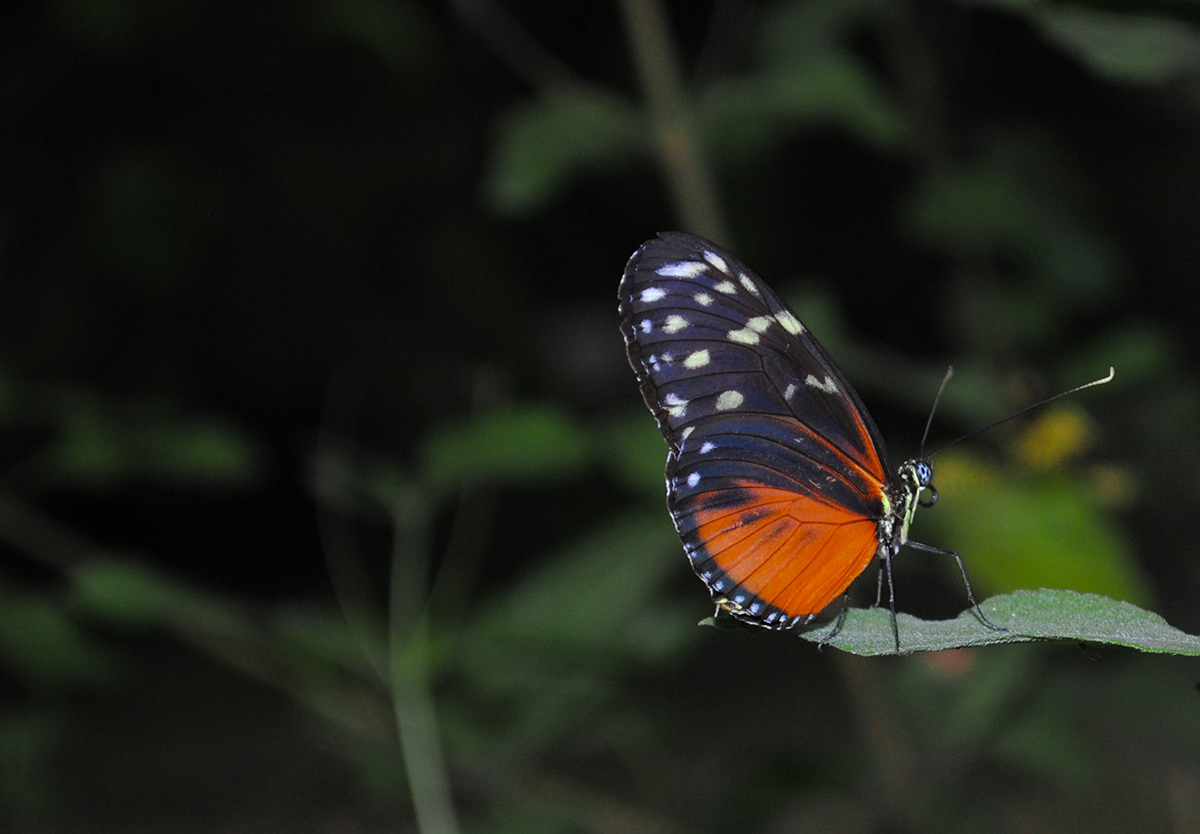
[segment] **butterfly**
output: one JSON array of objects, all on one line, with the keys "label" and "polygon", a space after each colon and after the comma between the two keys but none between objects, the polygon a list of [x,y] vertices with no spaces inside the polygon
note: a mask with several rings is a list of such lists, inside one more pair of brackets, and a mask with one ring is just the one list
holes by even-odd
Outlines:
[{"label": "butterfly", "polygon": [[[621,330],[643,397],[669,447],[666,471],[668,508],[693,569],[705,583],[718,607],[741,621],[772,629],[793,629],[810,623],[877,559],[880,564],[879,591],[887,574],[896,653],[900,651],[891,565],[902,546],[950,555],[958,562],[971,604],[984,623],[994,628],[978,610],[959,554],[909,540],[908,534],[917,506],[932,506],[936,499],[931,461],[918,457],[892,467],[884,439],[855,389],[820,343],[787,306],[755,273],[715,244],[687,233],[665,232],[642,245],[629,260],[619,287]],[[830,637],[841,628],[844,606]]]}]

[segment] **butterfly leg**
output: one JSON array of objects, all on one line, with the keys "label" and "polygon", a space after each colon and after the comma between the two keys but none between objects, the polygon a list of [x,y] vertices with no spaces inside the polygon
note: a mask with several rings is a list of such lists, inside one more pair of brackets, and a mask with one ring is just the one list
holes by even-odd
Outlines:
[{"label": "butterfly leg", "polygon": [[936,547],[913,541],[907,541],[906,545],[922,551],[953,557],[960,571],[965,587],[968,600],[976,615],[987,628],[995,631],[1008,632],[1007,628],[999,626],[991,622],[981,610],[973,593],[964,564],[959,554],[955,551]]},{"label": "butterfly leg", "polygon": [[842,629],[850,602],[850,595],[846,594],[842,596],[841,604],[837,618],[833,628],[818,643],[818,651],[823,650],[824,645],[834,638]]},{"label": "butterfly leg", "polygon": [[886,571],[887,583],[889,590],[889,604],[894,641],[896,655],[901,655],[895,600],[895,591],[892,572],[891,552],[885,549],[879,557],[881,561],[880,578],[880,591],[883,575]]}]

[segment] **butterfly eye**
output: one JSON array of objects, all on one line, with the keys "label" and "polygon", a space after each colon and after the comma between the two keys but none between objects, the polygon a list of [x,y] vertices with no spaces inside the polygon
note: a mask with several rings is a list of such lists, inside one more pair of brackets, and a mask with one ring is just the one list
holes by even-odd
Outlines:
[{"label": "butterfly eye", "polygon": [[927,461],[923,460],[918,460],[915,465],[915,470],[918,486],[923,488],[928,487],[932,490],[931,484],[933,472],[931,464]]}]

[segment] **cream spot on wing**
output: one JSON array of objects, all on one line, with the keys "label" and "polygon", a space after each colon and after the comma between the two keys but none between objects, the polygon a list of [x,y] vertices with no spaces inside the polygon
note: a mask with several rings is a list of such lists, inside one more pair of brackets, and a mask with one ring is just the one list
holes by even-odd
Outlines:
[{"label": "cream spot on wing", "polygon": [[702,255],[706,261],[714,267],[723,273],[729,274],[729,269],[725,260],[717,254],[711,251],[705,250]]},{"label": "cream spot on wing", "polygon": [[805,380],[806,384],[828,394],[834,394],[838,392],[838,388],[835,382],[831,377],[827,375],[823,382],[818,380],[814,375],[809,374]]},{"label": "cream spot on wing", "polygon": [[659,301],[666,296],[666,291],[659,287],[648,287],[641,292],[641,301],[644,303],[651,303]]},{"label": "cream spot on wing", "polygon": [[759,343],[760,339],[759,334],[747,327],[730,331],[726,334],[729,340],[736,343],[748,345],[754,345]]},{"label": "cream spot on wing", "polygon": [[760,294],[758,288],[750,277],[744,273],[740,273],[738,279],[742,286],[753,295],[757,296]]},{"label": "cream spot on wing", "polygon": [[741,392],[734,390],[728,390],[721,393],[718,397],[715,406],[718,411],[724,411],[738,408],[744,401],[744,396]]},{"label": "cream spot on wing", "polygon": [[712,296],[704,292],[699,292],[694,295],[695,301],[702,306],[707,307],[712,305],[713,301]]},{"label": "cream spot on wing", "polygon": [[793,335],[797,335],[804,331],[803,325],[789,310],[784,310],[776,313],[775,317],[783,328],[789,333]]},{"label": "cream spot on wing", "polygon": [[682,430],[680,434],[680,438],[681,442],[686,441],[688,437],[692,434],[695,429],[695,426],[688,426]]},{"label": "cream spot on wing", "polygon": [[766,332],[775,320],[772,316],[756,316],[747,320],[746,327],[728,332],[727,336],[732,341],[742,344],[752,345],[760,343],[759,334]]},{"label": "cream spot on wing", "polygon": [[717,283],[714,287],[714,289],[719,292],[730,295],[736,294],[736,285],[732,282],[727,280]]},{"label": "cream spot on wing", "polygon": [[663,277],[684,278],[693,278],[708,271],[708,264],[702,261],[682,261],[665,265],[654,271],[659,275]]},{"label": "cream spot on wing", "polygon": [[680,315],[676,314],[672,314],[667,317],[663,325],[663,331],[668,334],[674,334],[684,329],[690,325],[687,319]]},{"label": "cream spot on wing", "polygon": [[710,360],[710,355],[707,348],[691,353],[683,363],[685,368],[691,369],[695,369],[703,367],[709,364]]}]

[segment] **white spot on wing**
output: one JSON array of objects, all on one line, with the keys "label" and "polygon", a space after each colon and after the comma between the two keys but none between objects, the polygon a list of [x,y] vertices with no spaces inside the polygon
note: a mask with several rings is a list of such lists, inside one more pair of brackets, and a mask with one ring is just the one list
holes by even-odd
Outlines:
[{"label": "white spot on wing", "polygon": [[663,402],[669,415],[676,419],[680,419],[686,415],[687,406],[689,401],[680,397],[673,393],[668,393],[664,399]]},{"label": "white spot on wing", "polygon": [[750,318],[747,322],[747,326],[756,332],[761,333],[765,332],[775,320],[770,316],[758,316]]},{"label": "white spot on wing", "polygon": [[690,369],[695,369],[703,367],[709,364],[710,360],[710,355],[708,349],[703,349],[691,353],[684,361],[684,367]]},{"label": "white spot on wing", "polygon": [[724,259],[717,254],[711,251],[705,250],[702,255],[706,261],[714,267],[723,273],[729,274],[729,269]]},{"label": "white spot on wing", "polygon": [[730,295],[736,294],[736,287],[733,282],[725,280],[718,283],[714,286],[714,289],[719,292]]},{"label": "white spot on wing", "polygon": [[707,454],[712,451],[715,447],[714,443],[710,441],[705,441],[701,446],[699,450],[699,454]]},{"label": "white spot on wing", "polygon": [[823,382],[818,380],[814,375],[809,374],[805,380],[806,384],[828,394],[834,394],[838,392],[838,388],[836,383],[831,377],[827,375]]},{"label": "white spot on wing", "polygon": [[793,383],[789,383],[786,387],[784,393],[785,400],[790,400],[794,395],[798,387]]},{"label": "white spot on wing", "polygon": [[687,319],[680,315],[672,314],[667,317],[663,325],[663,331],[668,334],[674,334],[689,326]]},{"label": "white spot on wing", "polygon": [[680,438],[681,441],[685,441],[693,432],[695,428],[694,426],[688,426],[681,431]]},{"label": "white spot on wing", "polygon": [[648,287],[642,291],[640,300],[644,303],[651,303],[659,301],[666,296],[666,291],[658,287]]},{"label": "white spot on wing", "polygon": [[775,317],[781,326],[789,333],[793,335],[797,335],[804,331],[803,325],[790,311],[784,310],[776,313]]},{"label": "white spot on wing", "polygon": [[723,411],[735,409],[742,405],[745,399],[743,394],[736,390],[728,390],[723,392],[718,396],[715,406],[718,411]]},{"label": "white spot on wing", "polygon": [[638,324],[643,334],[648,334],[652,332],[653,328],[652,320],[648,318],[643,320]]},{"label": "white spot on wing", "polygon": [[699,472],[693,471],[687,476],[687,484],[689,488],[695,488],[701,480],[701,476]]},{"label": "white spot on wing", "polygon": [[738,277],[739,281],[744,288],[752,294],[756,296],[760,294],[758,288],[750,277],[744,273],[740,273]]},{"label": "white spot on wing", "polygon": [[701,261],[682,261],[664,265],[654,272],[662,277],[685,278],[693,278],[708,271],[708,264]]},{"label": "white spot on wing", "polygon": [[699,292],[694,295],[695,301],[702,306],[707,307],[713,304],[713,300],[712,296],[704,292]]}]

